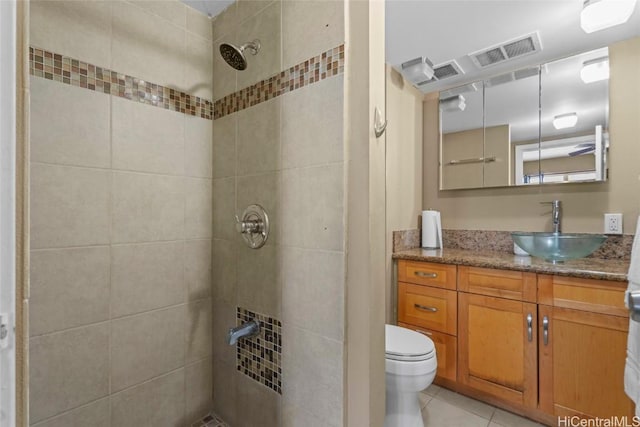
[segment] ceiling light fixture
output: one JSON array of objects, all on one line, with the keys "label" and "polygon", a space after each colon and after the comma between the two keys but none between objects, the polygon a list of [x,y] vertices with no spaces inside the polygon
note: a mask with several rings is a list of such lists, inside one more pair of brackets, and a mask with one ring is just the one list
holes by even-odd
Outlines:
[{"label": "ceiling light fixture", "polygon": [[401,67],[403,76],[414,84],[418,84],[426,82],[432,79],[434,75],[433,64],[430,60],[424,57],[419,57],[412,60],[402,63]]},{"label": "ceiling light fixture", "polygon": [[442,111],[451,112],[464,111],[466,107],[465,97],[461,95],[457,95],[451,97],[440,100],[440,108]]},{"label": "ceiling light fixture", "polygon": [[577,113],[573,112],[572,113],[568,113],[560,115],[554,117],[553,122],[553,126],[557,129],[562,129],[574,127],[577,123],[578,118]]},{"label": "ceiling light fixture", "polygon": [[635,8],[636,0],[584,0],[583,7],[580,18],[581,23],[581,27],[586,33],[590,33],[625,23],[629,19]]},{"label": "ceiling light fixture", "polygon": [[584,62],[580,74],[581,78],[584,83],[590,83],[599,81],[604,80],[609,78],[609,57],[601,57]]}]

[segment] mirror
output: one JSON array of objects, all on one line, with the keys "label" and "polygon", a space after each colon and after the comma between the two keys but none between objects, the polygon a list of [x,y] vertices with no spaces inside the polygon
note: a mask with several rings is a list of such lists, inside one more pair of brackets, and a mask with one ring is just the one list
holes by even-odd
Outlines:
[{"label": "mirror", "polygon": [[605,181],[607,176],[606,155],[608,144],[608,48],[602,48],[538,66],[499,75],[489,79],[440,92],[440,189],[445,190],[528,185],[548,183]]}]

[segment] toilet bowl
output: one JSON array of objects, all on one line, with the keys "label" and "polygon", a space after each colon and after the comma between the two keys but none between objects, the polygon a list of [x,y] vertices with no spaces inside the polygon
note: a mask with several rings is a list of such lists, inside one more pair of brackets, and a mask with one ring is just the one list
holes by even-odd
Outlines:
[{"label": "toilet bowl", "polygon": [[420,333],[404,328],[387,324],[385,341],[386,345],[385,365],[386,369],[386,411],[384,427],[424,427],[419,402],[419,392],[425,389],[432,383],[436,373],[437,363],[435,347],[431,339]]}]

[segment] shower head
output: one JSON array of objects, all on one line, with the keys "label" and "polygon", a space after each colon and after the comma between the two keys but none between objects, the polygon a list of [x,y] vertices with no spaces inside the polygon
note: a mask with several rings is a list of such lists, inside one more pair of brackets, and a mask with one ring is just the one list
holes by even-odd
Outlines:
[{"label": "shower head", "polygon": [[260,41],[257,39],[237,47],[232,44],[224,43],[219,46],[220,53],[225,61],[232,67],[237,70],[245,70],[247,67],[247,62],[244,53],[245,50],[249,50],[253,55],[257,54],[260,48]]}]

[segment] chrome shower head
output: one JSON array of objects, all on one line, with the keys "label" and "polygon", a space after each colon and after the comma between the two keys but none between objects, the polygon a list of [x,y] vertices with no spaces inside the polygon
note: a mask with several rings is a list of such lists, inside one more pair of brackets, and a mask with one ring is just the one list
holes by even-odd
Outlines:
[{"label": "chrome shower head", "polygon": [[256,55],[260,48],[260,41],[256,39],[247,43],[246,43],[239,47],[232,44],[224,43],[219,46],[220,53],[224,60],[232,67],[237,70],[245,70],[247,67],[247,62],[243,51],[247,50],[254,55]]}]

